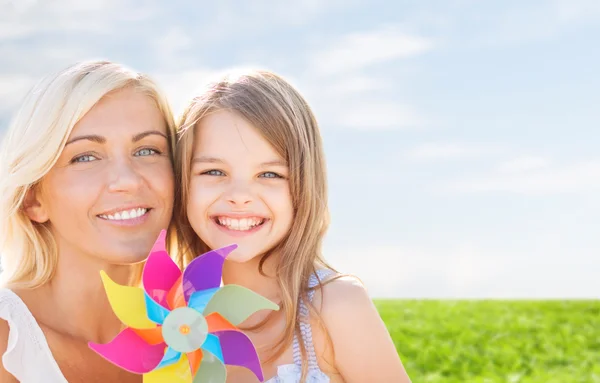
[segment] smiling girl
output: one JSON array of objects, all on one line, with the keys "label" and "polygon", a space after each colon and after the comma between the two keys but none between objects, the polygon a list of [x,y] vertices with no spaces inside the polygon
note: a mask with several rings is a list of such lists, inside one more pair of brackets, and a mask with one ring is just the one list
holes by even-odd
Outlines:
[{"label": "smiling girl", "polygon": [[[190,103],[181,120],[176,160],[176,171],[182,192],[181,204],[175,208],[180,221],[183,264],[206,251],[235,243],[239,246],[228,258],[223,269],[223,283],[243,285],[281,305],[282,310],[273,313],[259,312],[242,325],[258,349],[268,383],[324,382],[384,382],[405,383],[409,381],[390,336],[363,286],[354,279],[337,274],[325,261],[321,253],[321,244],[328,225],[327,190],[324,157],[318,125],[306,101],[288,82],[271,72],[257,71],[228,77],[211,84]],[[228,372],[231,382],[251,382],[256,380],[248,370],[231,368]]]}]

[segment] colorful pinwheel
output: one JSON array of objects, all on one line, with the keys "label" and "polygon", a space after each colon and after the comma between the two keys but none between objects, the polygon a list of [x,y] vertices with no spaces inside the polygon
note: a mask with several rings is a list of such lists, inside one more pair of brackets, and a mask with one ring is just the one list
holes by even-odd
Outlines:
[{"label": "colorful pinwheel", "polygon": [[236,327],[255,312],[264,309],[278,310],[279,306],[246,288],[236,285],[221,286],[222,270],[225,259],[237,246],[233,245],[205,253],[191,262],[182,273],[165,249],[166,232],[162,231],[149,256],[143,270],[142,280],[143,288],[123,286],[113,282],[103,270],[101,276],[111,307],[117,316],[127,327],[107,344],[89,343],[89,347],[112,363],[133,373],[142,374],[144,383],[197,383],[201,382],[220,383],[226,381],[226,365],[243,366],[252,371],[261,382],[264,378],[256,350],[250,339]]}]

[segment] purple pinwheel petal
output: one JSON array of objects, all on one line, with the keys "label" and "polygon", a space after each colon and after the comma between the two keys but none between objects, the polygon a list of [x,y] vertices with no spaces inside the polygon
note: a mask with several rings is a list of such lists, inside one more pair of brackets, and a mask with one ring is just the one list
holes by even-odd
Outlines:
[{"label": "purple pinwheel petal", "polygon": [[218,331],[214,333],[219,339],[222,351],[224,363],[227,365],[241,366],[251,370],[262,383],[263,379],[263,374],[259,359],[255,347],[251,341],[243,332],[234,330]]},{"label": "purple pinwheel petal", "polygon": [[237,248],[237,245],[231,245],[226,247],[210,251],[194,259],[186,268],[183,273],[182,286],[186,302],[188,302],[190,297],[194,292],[219,287],[221,283],[223,264],[225,259],[231,252]]}]

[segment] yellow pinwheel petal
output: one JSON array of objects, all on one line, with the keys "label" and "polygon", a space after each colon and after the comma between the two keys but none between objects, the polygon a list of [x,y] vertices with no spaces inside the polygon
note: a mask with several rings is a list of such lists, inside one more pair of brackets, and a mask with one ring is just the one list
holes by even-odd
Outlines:
[{"label": "yellow pinwheel petal", "polygon": [[183,353],[179,361],[175,363],[162,368],[157,369],[143,375],[143,383],[189,383],[193,381],[187,356]]},{"label": "yellow pinwheel petal", "polygon": [[140,288],[120,285],[115,282],[103,271],[101,271],[101,276],[108,299],[113,310],[117,317],[126,325],[134,329],[150,329],[156,327],[156,324],[149,319],[146,312],[144,290]]}]

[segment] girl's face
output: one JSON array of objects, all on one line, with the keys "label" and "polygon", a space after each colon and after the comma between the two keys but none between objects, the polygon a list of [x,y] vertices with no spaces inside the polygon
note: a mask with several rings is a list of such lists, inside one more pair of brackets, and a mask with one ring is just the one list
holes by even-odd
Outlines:
[{"label": "girl's face", "polygon": [[174,177],[167,135],[167,128],[162,115],[151,98],[128,88],[110,94],[103,98],[76,124],[57,162],[26,201],[28,217],[37,222],[48,222],[62,254],[68,252],[76,256],[86,255],[101,261],[117,264],[135,263],[145,259],[161,229],[168,228],[172,215],[174,192]]},{"label": "girl's face", "polygon": [[256,129],[244,119],[236,114],[226,111],[218,111],[203,118],[197,126],[192,159],[189,199],[187,205],[187,216],[195,232],[212,250],[234,243],[239,246],[227,259],[238,262],[245,262],[263,254],[278,244],[287,234],[291,226],[293,218],[293,209],[288,180],[289,171],[286,163]]}]

